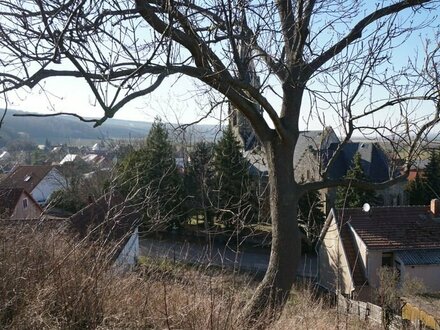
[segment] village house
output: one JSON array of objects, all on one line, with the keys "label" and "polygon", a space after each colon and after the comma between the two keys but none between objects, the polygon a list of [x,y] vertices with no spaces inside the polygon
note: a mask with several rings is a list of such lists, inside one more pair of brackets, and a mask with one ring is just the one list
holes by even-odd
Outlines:
[{"label": "village house", "polygon": [[41,216],[43,211],[40,206],[29,193],[22,188],[0,188],[0,219],[20,220],[29,219],[37,219]]},{"label": "village house", "polygon": [[[300,132],[295,149],[293,162],[296,182],[306,182],[322,180],[321,173],[335,153],[341,142],[331,127],[327,127],[323,130]],[[394,169],[384,150],[375,142],[347,142],[336,156],[328,170],[327,177],[331,179],[340,179],[344,177],[352,166],[354,157],[358,153],[361,159],[361,166],[366,176],[371,182],[378,183],[386,181],[398,175],[398,171]],[[407,201],[405,191],[406,181],[400,181],[386,189],[377,191],[378,199],[381,205],[406,205]],[[266,176],[268,171],[264,157],[264,153],[259,149],[244,149],[244,155],[250,164],[250,174],[255,175]],[[329,212],[334,205],[336,198],[336,188],[327,188],[320,191],[325,213]],[[239,141],[244,141],[244,137],[254,137],[249,132],[245,133],[248,126],[244,125],[234,129],[235,134],[245,134]]]},{"label": "village house", "polygon": [[318,279],[320,285],[330,291],[339,293],[362,300],[370,300],[374,291],[380,284],[378,273],[379,269],[384,266],[395,268],[398,272],[401,283],[406,277],[415,278],[421,281],[429,292],[440,291],[440,200],[433,200],[430,206],[406,206],[361,208],[337,210],[332,209],[325,223],[317,246],[318,256]]},{"label": "village house", "polygon": [[41,205],[45,205],[54,191],[67,188],[68,183],[65,177],[54,166],[48,165],[19,165],[11,171],[7,177],[0,182],[0,188],[20,188],[25,190]]},{"label": "village house", "polygon": [[126,269],[135,265],[139,256],[139,236],[138,227],[141,220],[141,216],[133,207],[128,204],[120,194],[116,192],[112,192],[107,194],[92,202],[87,206],[72,216],[69,220],[69,226],[80,239],[88,239],[89,241],[105,247],[109,257],[118,268]]}]

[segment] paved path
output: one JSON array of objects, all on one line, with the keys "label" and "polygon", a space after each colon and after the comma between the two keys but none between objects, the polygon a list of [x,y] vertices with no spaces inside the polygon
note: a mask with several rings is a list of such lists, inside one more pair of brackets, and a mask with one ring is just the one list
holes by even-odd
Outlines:
[{"label": "paved path", "polygon": [[[265,272],[269,261],[269,251],[259,250],[255,251],[251,249],[237,249],[231,246],[226,246],[218,242],[207,244],[167,240],[162,240],[151,238],[142,238],[140,241],[140,255],[144,256],[167,259],[181,262],[196,263],[225,267],[254,272]],[[297,272],[299,276],[306,277],[316,277],[317,271],[317,264],[315,256],[302,256],[301,261]]]}]

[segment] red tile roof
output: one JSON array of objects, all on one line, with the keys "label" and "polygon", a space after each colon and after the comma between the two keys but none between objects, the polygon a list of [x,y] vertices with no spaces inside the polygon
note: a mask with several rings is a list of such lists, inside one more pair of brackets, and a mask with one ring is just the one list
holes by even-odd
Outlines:
[{"label": "red tile roof", "polygon": [[54,167],[50,165],[33,165],[35,166],[27,165],[20,165],[15,168],[4,180],[0,182],[0,187],[7,188],[21,188],[25,190],[30,193],[40,182]]},{"label": "red tile roof", "polygon": [[428,206],[399,206],[397,207],[373,207],[368,214],[360,209],[346,209],[337,211],[338,222],[343,221],[349,223],[354,230],[366,245],[368,249],[389,250],[431,249],[440,248],[440,219],[434,219],[430,211]]},{"label": "red tile roof", "polygon": [[0,217],[10,217],[14,210],[19,200],[19,199],[23,192],[23,189],[15,188],[8,189],[4,189],[0,188]]}]

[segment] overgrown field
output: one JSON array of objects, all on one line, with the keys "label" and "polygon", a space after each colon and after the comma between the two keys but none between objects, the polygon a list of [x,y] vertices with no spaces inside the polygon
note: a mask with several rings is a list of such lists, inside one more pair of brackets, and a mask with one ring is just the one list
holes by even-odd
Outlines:
[{"label": "overgrown field", "polygon": [[[257,284],[248,276],[215,269],[199,269],[192,267],[148,260],[135,271],[128,273],[119,272],[109,265],[107,248],[97,243],[93,245],[68,236],[61,230],[50,230],[34,227],[10,227],[0,226],[0,328],[11,329],[237,329],[244,329],[240,312]],[[317,296],[310,286],[301,286],[296,289],[278,321],[269,325],[263,314],[257,324],[262,328],[266,326],[271,329],[334,329],[338,328],[357,329],[368,329],[367,325],[355,319],[336,313],[336,309]]]}]

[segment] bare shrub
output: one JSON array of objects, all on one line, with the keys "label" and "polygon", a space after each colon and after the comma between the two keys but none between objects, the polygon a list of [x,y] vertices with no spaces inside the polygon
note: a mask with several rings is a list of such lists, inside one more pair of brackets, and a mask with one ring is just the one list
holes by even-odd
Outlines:
[{"label": "bare shrub", "polygon": [[[257,284],[250,277],[217,268],[195,267],[176,263],[146,260],[134,272],[124,273],[115,270],[108,253],[109,249],[98,242],[93,244],[70,236],[63,228],[49,229],[47,225],[18,225],[8,226],[0,225],[0,327],[7,329],[129,329],[135,328],[184,329],[246,329],[246,322],[241,317],[244,305],[251,297]],[[262,313],[257,323],[260,328],[271,327],[277,329],[334,328],[338,321],[335,310],[331,308],[308,287],[296,289],[279,320],[272,326],[266,314]]]}]

